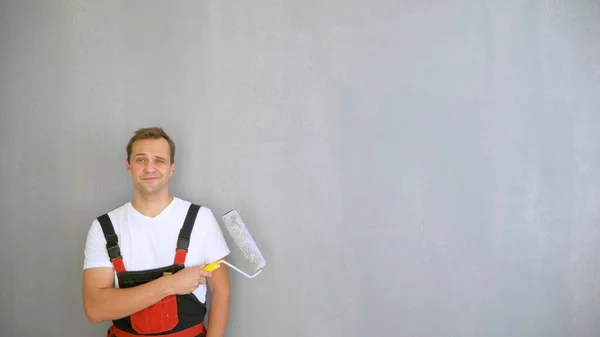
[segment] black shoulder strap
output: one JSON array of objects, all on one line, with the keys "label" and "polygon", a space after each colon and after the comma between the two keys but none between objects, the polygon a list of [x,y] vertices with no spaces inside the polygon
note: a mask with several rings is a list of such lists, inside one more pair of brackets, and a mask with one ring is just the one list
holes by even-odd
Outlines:
[{"label": "black shoulder strap", "polygon": [[104,214],[97,218],[103,230],[106,241],[106,247],[111,261],[121,257],[120,249],[118,243],[118,237],[115,233],[112,223],[108,214]]},{"label": "black shoulder strap", "polygon": [[193,229],[198,212],[201,206],[195,204],[191,204],[190,206],[182,227],[181,227],[177,243],[177,250],[187,251],[189,246],[192,229]]}]

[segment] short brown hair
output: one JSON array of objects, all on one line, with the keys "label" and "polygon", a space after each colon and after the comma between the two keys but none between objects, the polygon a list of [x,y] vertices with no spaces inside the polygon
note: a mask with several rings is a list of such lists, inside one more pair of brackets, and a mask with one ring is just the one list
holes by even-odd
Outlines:
[{"label": "short brown hair", "polygon": [[147,128],[141,128],[135,131],[133,136],[130,139],[128,143],[126,148],[127,156],[127,161],[130,162],[130,159],[133,143],[138,140],[149,139],[155,139],[164,138],[168,142],[170,149],[170,159],[171,163],[174,163],[175,151],[175,145],[173,141],[162,128],[158,127],[151,127]]}]

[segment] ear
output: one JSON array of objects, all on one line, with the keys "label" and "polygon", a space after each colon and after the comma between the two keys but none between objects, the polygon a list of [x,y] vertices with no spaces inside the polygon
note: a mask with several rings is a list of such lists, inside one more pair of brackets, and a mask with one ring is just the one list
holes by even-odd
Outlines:
[{"label": "ear", "polygon": [[125,164],[127,172],[131,173],[131,168],[130,164],[126,158],[126,160]]}]

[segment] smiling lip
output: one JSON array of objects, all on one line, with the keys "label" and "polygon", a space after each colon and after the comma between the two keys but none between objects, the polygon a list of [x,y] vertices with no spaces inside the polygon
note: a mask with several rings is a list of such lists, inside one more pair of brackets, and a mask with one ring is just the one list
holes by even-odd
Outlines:
[{"label": "smiling lip", "polygon": [[142,180],[147,181],[153,181],[158,179],[158,177],[148,177],[146,178],[142,178]]}]

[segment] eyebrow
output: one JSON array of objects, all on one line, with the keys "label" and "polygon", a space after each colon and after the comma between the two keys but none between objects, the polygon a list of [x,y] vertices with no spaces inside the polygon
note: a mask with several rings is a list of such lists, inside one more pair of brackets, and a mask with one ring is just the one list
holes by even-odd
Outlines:
[{"label": "eyebrow", "polygon": [[[136,153],[134,156],[134,158],[141,156],[149,156],[145,153]],[[166,157],[165,159],[164,157],[159,155],[155,155],[155,157],[166,161]]]}]

